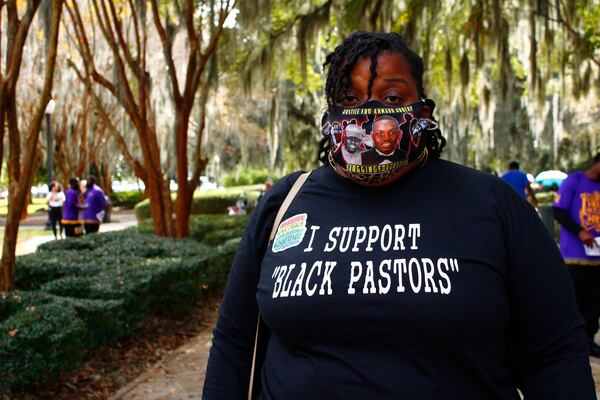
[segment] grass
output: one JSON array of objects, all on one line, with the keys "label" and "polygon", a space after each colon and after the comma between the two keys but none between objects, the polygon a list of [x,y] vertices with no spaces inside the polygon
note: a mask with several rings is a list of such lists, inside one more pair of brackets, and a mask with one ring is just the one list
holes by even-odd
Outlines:
[{"label": "grass", "polygon": [[243,194],[250,199],[255,199],[258,195],[260,188],[263,185],[257,184],[249,185],[231,187],[223,189],[214,189],[203,191],[198,191],[194,192],[194,198],[202,198],[209,197],[221,194]]},{"label": "grass", "polygon": [[[249,185],[238,186],[221,189],[213,189],[202,191],[195,191],[193,195],[194,198],[203,198],[217,196],[224,194],[244,194],[249,200],[254,200],[258,197],[261,185],[262,184],[255,184]],[[176,200],[177,192],[175,191],[171,191],[171,197],[174,202]]]},{"label": "grass", "polygon": [[[48,207],[46,198],[33,198],[32,203],[28,205],[28,214],[32,214],[40,210],[47,210]],[[6,216],[8,212],[8,199],[0,199],[0,216]]]}]

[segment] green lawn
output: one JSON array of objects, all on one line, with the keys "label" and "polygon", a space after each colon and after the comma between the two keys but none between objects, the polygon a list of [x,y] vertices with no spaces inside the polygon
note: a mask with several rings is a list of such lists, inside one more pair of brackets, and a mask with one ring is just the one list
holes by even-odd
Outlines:
[{"label": "green lawn", "polygon": [[[240,194],[244,193],[245,196],[251,200],[257,199],[261,186],[263,185],[257,184],[249,185],[231,187],[223,189],[214,189],[203,191],[198,191],[194,192],[194,198],[203,198],[217,196],[225,194]],[[176,199],[176,193],[174,193],[173,198]]]},{"label": "green lawn", "polygon": [[[28,209],[28,214],[32,214],[40,210],[46,210],[48,206],[47,205],[47,200],[44,198],[32,198],[32,204],[29,204]],[[0,199],[0,216],[6,216],[8,212],[8,199]]]}]

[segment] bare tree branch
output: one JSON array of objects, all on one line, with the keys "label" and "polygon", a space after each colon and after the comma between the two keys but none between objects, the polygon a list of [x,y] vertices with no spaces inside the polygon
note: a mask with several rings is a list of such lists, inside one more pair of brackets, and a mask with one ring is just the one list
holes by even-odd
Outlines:
[{"label": "bare tree branch", "polygon": [[98,95],[93,91],[92,84],[89,77],[84,76],[74,63],[70,60],[68,60],[68,64],[75,72],[80,79],[86,86],[86,88],[91,95],[103,121],[103,122],[119,147],[126,161],[137,176],[144,181],[147,181],[147,176],[140,162],[134,158],[129,149],[125,139],[119,132],[113,124],[111,119],[107,113],[104,105]]},{"label": "bare tree branch", "polygon": [[180,105],[182,100],[175,67],[172,54],[172,43],[170,42],[166,32],[160,20],[160,16],[158,8],[157,0],[151,0],[154,24],[155,24],[157,30],[162,44],[164,56],[166,61],[171,82],[173,96],[175,101],[176,105]]},{"label": "bare tree branch", "polygon": [[137,62],[139,63],[141,59],[142,48],[141,47],[141,42],[139,32],[139,24],[135,6],[133,2],[133,0],[127,0],[129,1],[129,5],[132,11],[133,16],[134,28],[136,44],[137,54]]},{"label": "bare tree branch", "polygon": [[[130,68],[139,80],[142,76],[144,72],[140,70],[138,63],[134,60],[128,45],[125,41],[122,30],[122,24],[117,15],[115,9],[113,1],[107,3],[109,3],[110,12],[113,20],[114,29],[116,33],[116,37],[120,46],[122,52]],[[134,20],[138,19],[137,18],[135,10],[133,8],[132,13]],[[104,9],[106,9],[104,3],[102,3]],[[136,28],[137,27],[138,23],[135,23]],[[139,59],[139,53],[138,55],[138,61]]]}]

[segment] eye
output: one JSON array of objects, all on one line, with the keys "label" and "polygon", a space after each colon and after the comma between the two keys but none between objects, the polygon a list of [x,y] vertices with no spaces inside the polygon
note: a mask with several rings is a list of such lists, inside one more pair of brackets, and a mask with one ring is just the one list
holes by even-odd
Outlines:
[{"label": "eye", "polygon": [[385,97],[384,96],[383,102],[388,105],[400,105],[402,104],[404,100],[401,96],[394,95],[390,95]]},{"label": "eye", "polygon": [[347,95],[343,97],[341,101],[341,105],[344,106],[348,107],[349,106],[354,106],[359,104],[359,100],[358,97],[351,95]]}]

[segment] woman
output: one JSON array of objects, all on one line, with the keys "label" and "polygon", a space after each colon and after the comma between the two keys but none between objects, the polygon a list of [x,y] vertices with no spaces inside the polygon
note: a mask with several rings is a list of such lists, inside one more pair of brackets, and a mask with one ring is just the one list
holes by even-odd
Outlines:
[{"label": "woman", "polygon": [[66,192],[65,200],[63,208],[63,218],[61,222],[65,229],[65,235],[68,237],[72,237],[81,236],[83,233],[82,223],[79,217],[80,209],[80,184],[78,178],[73,177],[69,181],[69,187]]},{"label": "woman", "polygon": [[[422,84],[423,61],[407,47],[400,34],[358,33],[349,36],[324,62],[328,70],[326,86],[328,109],[322,123],[330,145],[322,155],[327,164],[314,170],[289,207],[272,244],[267,239],[277,211],[298,173],[281,180],[256,208],[236,255],[215,330],[204,389],[204,399],[244,399],[247,395],[258,311],[267,330],[264,359],[256,368],[260,379],[256,397],[260,399],[519,399],[517,388],[529,399],[595,399],[582,321],[576,307],[569,277],[557,249],[532,207],[499,179],[438,158],[445,144],[432,115],[435,104],[426,98]],[[344,141],[343,127],[356,123],[366,130],[361,146],[361,164],[346,164],[340,150]]]},{"label": "woman", "polygon": [[[63,205],[65,201],[65,195],[62,190],[62,188],[58,182],[53,181],[50,185],[50,190],[47,196],[47,200],[49,208],[49,217],[55,239],[63,239],[63,226],[61,221],[63,212]],[[59,234],[57,237],[57,230],[56,225],[59,225]]]}]

